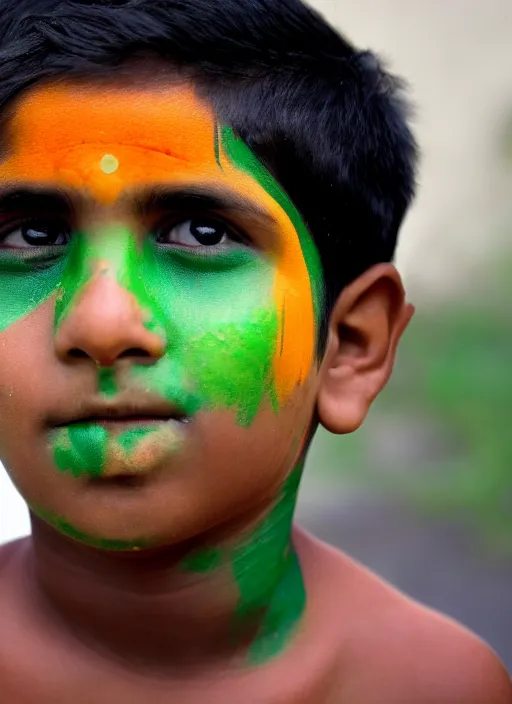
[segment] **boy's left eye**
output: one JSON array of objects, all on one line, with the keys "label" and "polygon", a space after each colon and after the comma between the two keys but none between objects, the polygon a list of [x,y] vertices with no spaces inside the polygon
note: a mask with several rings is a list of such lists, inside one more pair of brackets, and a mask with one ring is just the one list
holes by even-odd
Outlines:
[{"label": "boy's left eye", "polygon": [[175,245],[193,248],[218,246],[236,238],[223,223],[217,220],[208,218],[198,218],[196,219],[191,219],[160,229],[157,234],[157,242],[161,244]]}]

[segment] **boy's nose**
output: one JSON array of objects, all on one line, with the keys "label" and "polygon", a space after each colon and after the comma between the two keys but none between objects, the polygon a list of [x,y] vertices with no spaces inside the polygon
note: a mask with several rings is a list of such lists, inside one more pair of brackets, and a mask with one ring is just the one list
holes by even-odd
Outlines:
[{"label": "boy's nose", "polygon": [[56,351],[60,359],[89,358],[101,366],[113,366],[117,360],[127,357],[159,359],[164,354],[166,342],[163,336],[149,330],[150,312],[142,307],[136,297],[120,284],[115,277],[106,273],[97,275],[75,296],[57,330],[55,338]]}]

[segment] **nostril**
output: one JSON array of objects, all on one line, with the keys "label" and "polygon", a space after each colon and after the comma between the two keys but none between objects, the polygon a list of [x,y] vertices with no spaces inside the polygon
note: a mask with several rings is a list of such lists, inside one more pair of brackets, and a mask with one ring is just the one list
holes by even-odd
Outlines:
[{"label": "nostril", "polygon": [[82,359],[90,357],[87,353],[79,348],[74,348],[68,351],[68,356],[75,359]]},{"label": "nostril", "polygon": [[127,348],[116,354],[107,358],[105,354],[97,355],[92,354],[92,349],[89,353],[79,347],[69,349],[67,353],[68,359],[74,359],[79,360],[88,359],[92,359],[104,366],[110,366],[116,360],[126,358],[137,360],[151,359],[152,357],[149,351],[142,348]]},{"label": "nostril", "polygon": [[142,358],[140,357],[146,358],[151,357],[149,352],[141,348],[130,348],[125,350],[118,355],[118,358]]}]

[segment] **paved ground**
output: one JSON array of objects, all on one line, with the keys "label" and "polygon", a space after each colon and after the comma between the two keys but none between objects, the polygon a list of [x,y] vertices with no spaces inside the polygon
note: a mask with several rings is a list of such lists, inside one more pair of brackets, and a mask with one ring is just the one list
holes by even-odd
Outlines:
[{"label": "paved ground", "polygon": [[339,547],[418,600],[448,614],[468,626],[491,644],[512,672],[512,563],[500,563],[483,554],[460,527],[441,523],[437,520],[421,517],[390,499],[377,498],[351,491],[323,491],[316,485],[306,485],[298,513],[301,524],[317,536]]}]

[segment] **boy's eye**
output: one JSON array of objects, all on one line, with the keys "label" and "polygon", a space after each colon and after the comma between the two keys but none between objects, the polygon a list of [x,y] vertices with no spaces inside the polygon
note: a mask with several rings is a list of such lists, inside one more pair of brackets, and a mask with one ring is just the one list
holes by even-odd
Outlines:
[{"label": "boy's eye", "polygon": [[178,246],[195,248],[202,247],[212,247],[224,244],[229,240],[235,239],[234,235],[229,231],[226,225],[219,221],[207,218],[193,219],[185,221],[160,229],[157,235],[157,242],[163,244],[178,245]]},{"label": "boy's eye", "polygon": [[71,236],[70,229],[65,223],[59,222],[32,221],[23,223],[1,235],[0,236],[0,246],[8,248],[24,248],[56,246],[62,246],[68,244]]}]

